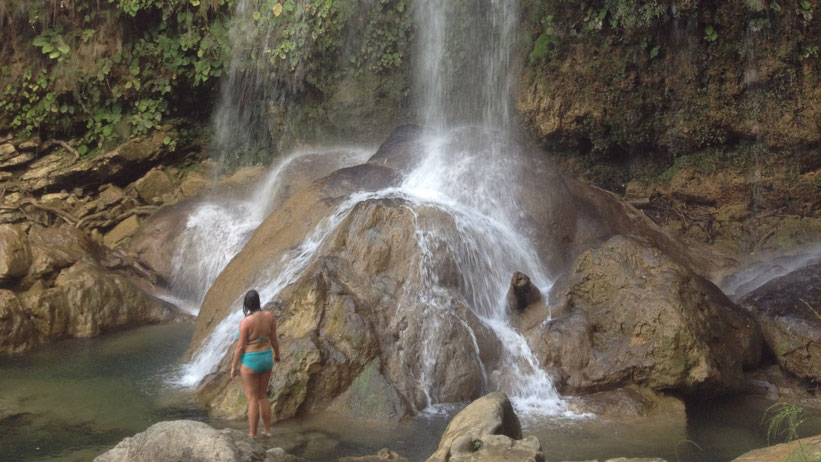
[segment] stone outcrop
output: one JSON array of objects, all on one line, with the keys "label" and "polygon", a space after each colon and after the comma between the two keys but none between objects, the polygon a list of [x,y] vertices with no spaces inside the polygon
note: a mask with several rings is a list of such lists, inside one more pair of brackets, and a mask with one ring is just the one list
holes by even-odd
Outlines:
[{"label": "stone outcrop", "polygon": [[149,295],[137,285],[139,278],[134,269],[76,228],[69,225],[47,228],[37,225],[29,226],[28,234],[18,230],[15,237],[28,253],[28,263],[9,284],[13,290],[0,290],[0,318],[4,321],[0,331],[0,353],[18,353],[47,342],[67,337],[91,337],[104,332],[133,326],[170,320],[177,314],[172,307]]},{"label": "stone outcrop", "polygon": [[732,460],[732,462],[762,462],[785,461],[813,461],[821,459],[821,435],[801,439],[787,443],[778,444],[765,448],[754,450],[746,453]]},{"label": "stone outcrop", "polygon": [[743,297],[740,303],[751,312],[760,324],[766,343],[780,365],[787,371],[800,378],[816,381],[821,380],[821,264],[815,264],[797,270],[771,281]]},{"label": "stone outcrop", "polygon": [[645,385],[657,390],[675,390],[686,393],[718,393],[741,389],[744,383],[743,370],[757,365],[760,359],[762,342],[758,325],[748,313],[734,304],[714,285],[673,260],[644,240],[617,235],[600,247],[584,252],[575,262],[572,269],[554,284],[549,297],[553,320],[526,333],[529,343],[543,365],[554,371],[562,390],[573,393],[613,388],[630,383]]},{"label": "stone outcrop", "polygon": [[231,429],[217,430],[202,422],[190,421],[171,421],[154,424],[145,431],[125,439],[112,449],[94,459],[95,462],[144,462],[188,460],[222,462],[283,462],[289,460],[286,455],[276,451],[269,452],[253,439],[239,431]]},{"label": "stone outcrop", "polygon": [[522,439],[522,431],[520,423],[507,397],[502,393],[495,392],[485,396],[473,402],[454,417],[448,425],[434,454],[428,458],[426,462],[469,461],[483,462],[500,461],[544,461],[539,440],[532,436]]}]

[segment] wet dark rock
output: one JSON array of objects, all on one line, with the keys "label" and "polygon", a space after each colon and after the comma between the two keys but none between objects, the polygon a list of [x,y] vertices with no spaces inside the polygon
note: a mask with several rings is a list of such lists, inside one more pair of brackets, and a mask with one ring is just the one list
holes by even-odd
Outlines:
[{"label": "wet dark rock", "polygon": [[560,388],[573,393],[610,389],[629,384],[644,385],[657,390],[675,390],[686,393],[718,393],[741,390],[744,384],[743,369],[755,367],[760,360],[762,341],[757,323],[747,312],[734,304],[714,285],[678,263],[644,240],[632,237],[616,236],[597,248],[587,251],[577,258],[571,270],[554,284],[549,297],[553,318],[543,327],[539,326],[526,333],[530,345],[543,365],[557,369]]},{"label": "wet dark rock", "polygon": [[532,304],[542,301],[543,297],[538,288],[534,286],[528,276],[520,272],[515,272],[512,278],[509,290],[506,297],[508,309],[515,312],[519,312],[523,311]]},{"label": "wet dark rock", "polygon": [[395,129],[372,157],[367,161],[370,163],[391,167],[396,169],[405,174],[410,173],[422,158],[422,148],[420,144],[420,138],[423,132],[422,127],[410,124],[400,126]]},{"label": "wet dark rock", "polygon": [[797,270],[769,282],[743,297],[740,303],[752,313],[760,324],[767,344],[774,354],[779,364],[786,370],[798,377],[817,381],[821,380],[821,264],[815,264]]}]

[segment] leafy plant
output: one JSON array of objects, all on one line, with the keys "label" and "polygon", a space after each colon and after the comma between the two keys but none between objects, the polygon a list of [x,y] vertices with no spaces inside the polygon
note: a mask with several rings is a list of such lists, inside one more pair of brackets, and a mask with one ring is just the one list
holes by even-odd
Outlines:
[{"label": "leafy plant", "polygon": [[811,3],[807,0],[801,0],[798,6],[795,11],[797,15],[798,15],[802,18],[804,26],[808,26],[811,21],[813,17],[813,9]]},{"label": "leafy plant", "polygon": [[61,62],[69,56],[71,50],[70,46],[66,44],[61,34],[62,28],[58,27],[55,29],[46,29],[41,34],[34,38],[33,45],[41,49],[42,53],[50,58]]},{"label": "leafy plant", "polygon": [[800,51],[798,52],[797,57],[798,61],[801,62],[812,57],[818,58],[819,54],[819,47],[814,45],[806,45],[802,44],[800,47]]},{"label": "leafy plant", "polygon": [[717,31],[716,31],[712,25],[707,25],[705,29],[705,40],[706,40],[711,43],[716,41],[718,37]]}]

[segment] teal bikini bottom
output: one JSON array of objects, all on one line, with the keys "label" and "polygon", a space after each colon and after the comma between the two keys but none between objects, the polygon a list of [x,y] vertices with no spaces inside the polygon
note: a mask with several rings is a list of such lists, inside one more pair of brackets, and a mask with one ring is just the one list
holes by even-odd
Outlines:
[{"label": "teal bikini bottom", "polygon": [[260,374],[271,370],[274,364],[273,359],[273,354],[271,349],[262,351],[244,353],[241,359],[241,363],[255,372]]}]

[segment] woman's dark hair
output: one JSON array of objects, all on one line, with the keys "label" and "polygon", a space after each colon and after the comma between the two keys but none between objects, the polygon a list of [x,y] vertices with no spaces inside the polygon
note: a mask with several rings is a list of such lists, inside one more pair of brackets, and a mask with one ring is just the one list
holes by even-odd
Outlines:
[{"label": "woman's dark hair", "polygon": [[245,295],[243,305],[243,312],[246,317],[250,314],[261,310],[260,303],[260,299],[259,295],[257,291],[252,289],[248,291]]}]

